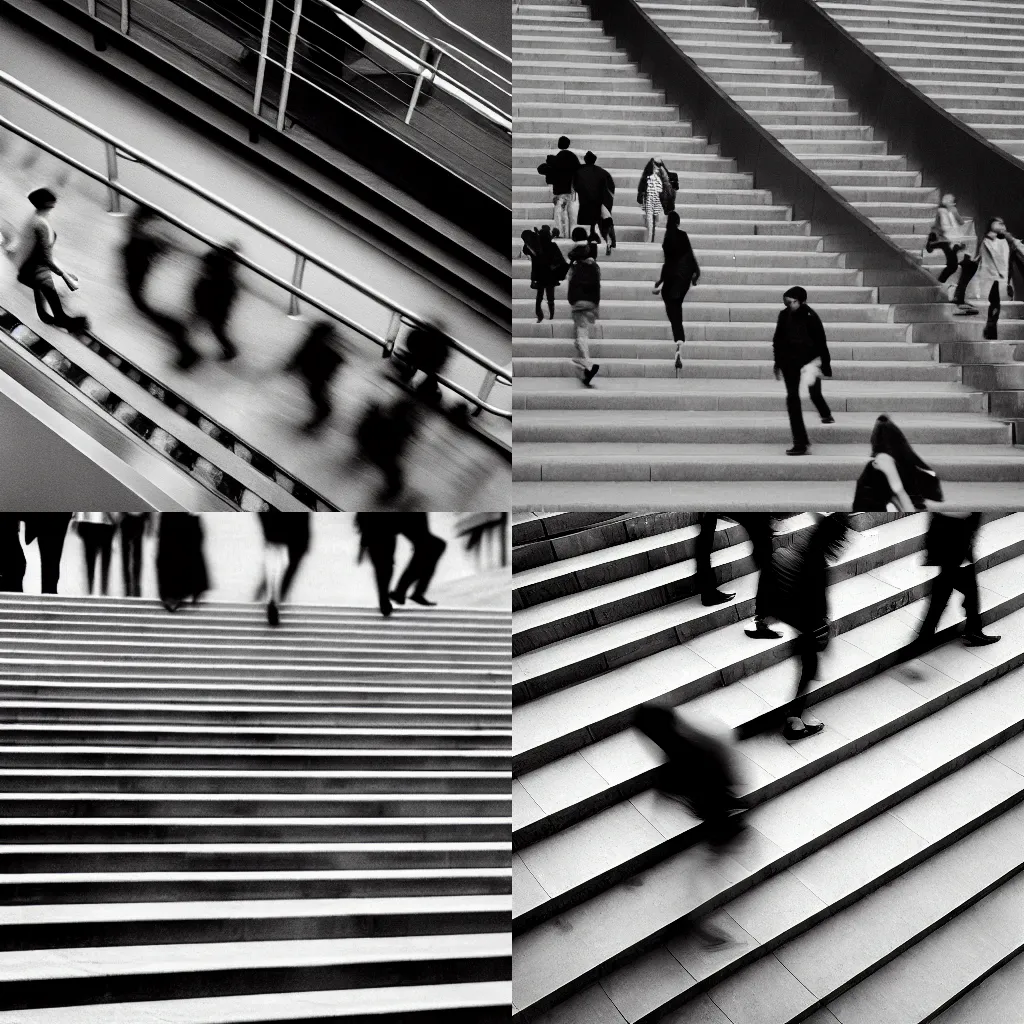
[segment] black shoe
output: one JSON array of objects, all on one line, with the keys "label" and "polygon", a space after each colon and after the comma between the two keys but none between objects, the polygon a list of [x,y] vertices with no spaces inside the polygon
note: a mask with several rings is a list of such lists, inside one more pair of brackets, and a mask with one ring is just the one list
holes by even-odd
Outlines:
[{"label": "black shoe", "polygon": [[379,606],[381,613],[384,617],[389,617],[392,613],[392,604],[386,595],[380,599]]},{"label": "black shoe", "polygon": [[584,373],[583,378],[583,382],[584,386],[589,388],[593,386],[592,381],[600,369],[600,364],[593,364],[591,368]]},{"label": "black shoe", "polygon": [[833,416],[830,415],[822,418],[821,421],[824,424],[832,424],[836,421]]},{"label": "black shoe", "polygon": [[790,456],[799,456],[806,455],[808,451],[808,445],[795,445],[787,450],[786,454]]},{"label": "black shoe", "polygon": [[429,607],[436,606],[437,602],[427,599],[423,594],[415,594],[410,595],[410,600],[422,606]]},{"label": "black shoe", "polygon": [[787,721],[782,734],[788,740],[795,740],[814,735],[822,731],[824,727],[823,723],[814,719],[808,722],[806,722],[800,718],[790,717]]},{"label": "black shoe", "polygon": [[781,638],[782,634],[772,629],[765,622],[757,622],[754,629],[744,629],[745,635],[754,639],[776,639]]},{"label": "black shoe", "polygon": [[987,324],[983,331],[983,338],[986,340],[998,340],[997,331],[995,326]]},{"label": "black shoe", "polygon": [[682,369],[682,364],[681,353],[677,350],[675,357],[675,362],[674,366],[677,371]]},{"label": "black shoe", "polygon": [[267,606],[267,617],[268,623],[272,626],[278,626],[280,621],[279,609],[275,601],[271,600]]},{"label": "black shoe", "polygon": [[397,591],[390,592],[390,598],[395,604],[400,605],[404,605],[405,601],[405,595]]},{"label": "black shoe", "polygon": [[539,315],[536,320],[537,324],[543,322],[543,315]]},{"label": "black shoe", "polygon": [[986,646],[997,642],[1002,638],[1000,636],[978,633],[976,634],[965,634],[963,638],[965,646],[972,647]]},{"label": "black shoe", "polygon": [[963,303],[957,303],[957,309],[955,315],[966,316],[974,316],[979,314],[979,310],[975,307],[965,302]]},{"label": "black shoe", "polygon": [[705,593],[701,595],[701,601],[704,606],[713,606],[727,603],[735,598],[735,593],[728,593],[716,590]]}]

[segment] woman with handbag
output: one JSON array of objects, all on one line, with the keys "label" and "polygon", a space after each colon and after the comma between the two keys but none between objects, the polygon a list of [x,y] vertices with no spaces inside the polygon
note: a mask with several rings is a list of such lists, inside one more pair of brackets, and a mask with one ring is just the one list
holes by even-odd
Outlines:
[{"label": "woman with handbag", "polygon": [[829,562],[836,559],[844,547],[849,527],[849,516],[845,513],[834,513],[820,519],[810,534],[801,537],[793,544],[775,551],[772,561],[771,597],[766,603],[771,612],[771,617],[787,623],[797,630],[795,645],[800,664],[796,693],[788,708],[782,734],[788,740],[800,739],[823,731],[823,723],[804,712],[807,691],[818,671],[818,655],[827,648],[830,637],[828,600]]},{"label": "woman with handbag", "polygon": [[652,157],[645,166],[638,185],[637,202],[643,209],[648,243],[654,241],[658,221],[662,212],[668,214],[674,210],[676,189],[673,185],[671,176],[660,157]]},{"label": "woman with handbag", "polygon": [[564,279],[568,272],[569,266],[559,247],[552,237],[550,227],[545,224],[540,227],[529,241],[524,237],[524,254],[531,258],[531,286],[536,292],[535,311],[538,323],[543,321],[542,301],[546,296],[550,320],[554,318],[554,290]]},{"label": "woman with handbag", "polygon": [[942,502],[943,498],[941,484],[936,473],[915,452],[900,429],[883,413],[876,420],[871,437],[872,456],[857,481],[853,505],[853,512],[866,512],[895,510],[905,512],[926,509],[925,500]]}]

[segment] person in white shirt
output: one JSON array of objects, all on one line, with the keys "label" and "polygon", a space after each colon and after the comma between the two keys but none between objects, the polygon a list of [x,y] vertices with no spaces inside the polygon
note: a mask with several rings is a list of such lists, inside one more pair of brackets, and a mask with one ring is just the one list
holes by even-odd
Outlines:
[{"label": "person in white shirt", "polygon": [[939,284],[944,284],[957,270],[960,264],[961,253],[967,248],[967,237],[965,231],[965,221],[957,209],[954,194],[944,194],[939,205],[924,249],[929,253],[937,249],[943,252],[947,264],[938,277]]},{"label": "person in white shirt", "polygon": [[113,538],[116,529],[114,515],[110,513],[88,512],[77,512],[74,517],[75,528],[83,541],[89,594],[93,593],[97,555],[101,563],[100,586],[100,595],[105,596],[108,592],[109,575]]},{"label": "person in white shirt", "polygon": [[1011,247],[1018,256],[1024,259],[1024,245],[1006,230],[1005,222],[1000,216],[989,219],[984,237],[979,241],[975,258],[969,268],[965,261],[957,291],[958,304],[962,308],[965,302],[967,285],[971,283],[974,293],[982,300],[988,300],[988,314],[983,336],[986,340],[998,340],[998,321],[1001,309],[1001,298],[1013,298],[1009,275]]}]

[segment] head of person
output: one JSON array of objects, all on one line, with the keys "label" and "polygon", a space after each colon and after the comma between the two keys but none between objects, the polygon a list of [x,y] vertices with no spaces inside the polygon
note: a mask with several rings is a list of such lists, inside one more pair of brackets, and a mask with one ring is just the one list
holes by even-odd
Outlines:
[{"label": "head of person", "polygon": [[916,456],[907,438],[896,424],[887,415],[882,414],[877,419],[872,430],[871,439],[872,457],[882,454],[886,454],[893,458],[899,468],[909,467],[916,463]]},{"label": "head of person", "polygon": [[589,150],[584,157],[584,163],[587,165],[595,165],[597,160],[596,154]]},{"label": "head of person", "polygon": [[663,166],[663,159],[659,156],[653,158],[653,162],[655,166],[659,168]]},{"label": "head of person", "polygon": [[943,207],[950,208],[954,207],[956,202],[955,196],[951,193],[945,193],[941,199],[941,204]]},{"label": "head of person", "polygon": [[672,735],[675,730],[676,721],[673,712],[665,707],[653,704],[643,704],[634,711],[634,724],[636,728],[655,743],[659,743]]},{"label": "head of person", "polygon": [[542,242],[546,242],[550,240],[552,236],[551,233],[551,227],[545,223],[538,229],[538,237]]},{"label": "head of person", "polygon": [[666,221],[667,230],[678,230],[680,223],[680,216],[678,212],[672,209],[667,216]]},{"label": "head of person", "polygon": [[53,209],[57,202],[57,196],[53,191],[45,187],[33,190],[28,196],[28,200],[38,212],[45,213]]},{"label": "head of person", "polygon": [[334,338],[336,331],[335,325],[333,321],[324,318],[314,322],[310,329],[308,337],[309,341],[321,344],[326,344],[331,342]]},{"label": "head of person", "polygon": [[1003,237],[1006,232],[1006,227],[1005,222],[1001,216],[996,216],[989,219],[986,230],[986,235],[997,237]]},{"label": "head of person", "polygon": [[557,146],[560,151],[569,149],[571,143],[568,137],[563,135],[559,138],[557,142]]},{"label": "head of person", "polygon": [[784,305],[791,311],[795,311],[801,308],[807,302],[807,293],[805,289],[800,286],[793,286],[784,293],[783,298]]},{"label": "head of person", "polygon": [[580,243],[586,242],[588,238],[588,234],[586,228],[581,226],[576,226],[572,232],[571,238],[573,242]]}]

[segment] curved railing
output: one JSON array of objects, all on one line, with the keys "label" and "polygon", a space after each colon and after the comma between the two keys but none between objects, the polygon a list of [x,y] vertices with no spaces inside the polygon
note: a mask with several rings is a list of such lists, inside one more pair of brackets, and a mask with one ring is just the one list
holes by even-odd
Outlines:
[{"label": "curved railing", "polygon": [[[147,205],[168,222],[206,245],[217,245],[218,240],[118,182],[118,157],[122,156],[147,167],[162,177],[182,187],[289,251],[295,260],[291,282],[240,253],[239,262],[261,277],[288,292],[291,297],[291,313],[297,312],[297,302],[301,300],[378,345],[386,359],[392,355],[403,323],[415,327],[427,327],[428,322],[409,309],[237,207],[89,122],[1,70],[0,83],[104,143],[106,151],[106,170],[98,171],[24,129],[6,117],[0,116],[0,125],[107,188],[110,213],[120,213],[120,197]],[[301,288],[306,264],[311,264],[390,311],[389,327],[382,335],[340,312]],[[489,394],[495,382],[511,386],[511,373],[461,341],[449,335],[448,340],[453,348],[479,366],[485,373],[476,395],[448,377],[438,377],[441,384],[473,405],[477,409],[511,421],[512,414],[486,401],[481,395]]]}]

